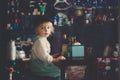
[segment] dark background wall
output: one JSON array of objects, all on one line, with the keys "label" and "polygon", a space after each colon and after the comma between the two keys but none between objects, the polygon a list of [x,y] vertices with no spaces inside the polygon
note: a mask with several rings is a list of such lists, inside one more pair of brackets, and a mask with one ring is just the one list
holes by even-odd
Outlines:
[{"label": "dark background wall", "polygon": [[[119,39],[118,37],[119,41],[118,39],[119,43],[119,47],[120,45],[120,0],[119,1],[119,7],[118,12],[119,10],[119,14],[118,25],[119,23],[118,30],[118,35]],[[119,61],[119,80],[120,80],[120,59]],[[120,57],[120,47],[119,49],[119,59]]]},{"label": "dark background wall", "polygon": [[0,0],[0,78],[1,80],[5,80],[5,76],[6,77],[4,70],[5,72],[5,67],[4,69],[5,64],[6,60],[5,62],[6,58],[5,60],[6,56],[6,36],[7,38],[6,33],[5,27],[6,25],[6,14],[7,4],[6,6],[7,0]]}]

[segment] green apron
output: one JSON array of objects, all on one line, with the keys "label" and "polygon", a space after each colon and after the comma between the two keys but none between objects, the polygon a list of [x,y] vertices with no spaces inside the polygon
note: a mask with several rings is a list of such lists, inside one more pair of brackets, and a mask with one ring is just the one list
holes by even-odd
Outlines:
[{"label": "green apron", "polygon": [[[42,76],[55,77],[55,78],[58,77],[60,78],[61,72],[59,68],[52,63],[44,62],[38,59],[31,59],[30,62],[30,69],[33,74],[38,76]],[[61,79],[57,79],[55,80],[59,80]]]}]

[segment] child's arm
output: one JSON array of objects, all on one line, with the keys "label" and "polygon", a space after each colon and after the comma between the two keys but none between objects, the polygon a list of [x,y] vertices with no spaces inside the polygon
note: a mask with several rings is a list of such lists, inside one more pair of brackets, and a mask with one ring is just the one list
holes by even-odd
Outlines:
[{"label": "child's arm", "polygon": [[55,59],[54,57],[52,62],[55,63],[61,61],[61,60],[65,60],[66,58],[64,56],[60,56],[56,58]]},{"label": "child's arm", "polygon": [[49,53],[48,54],[47,48],[43,41],[41,40],[37,40],[34,44],[32,50],[32,56],[43,61],[48,62],[52,62],[53,58]]}]

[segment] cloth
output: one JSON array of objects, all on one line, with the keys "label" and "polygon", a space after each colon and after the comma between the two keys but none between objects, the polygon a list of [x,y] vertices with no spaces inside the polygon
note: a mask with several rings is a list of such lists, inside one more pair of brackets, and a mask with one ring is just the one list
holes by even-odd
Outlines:
[{"label": "cloth", "polygon": [[39,59],[46,62],[52,62],[53,58],[50,54],[49,54],[51,50],[50,49],[50,44],[47,39],[43,37],[37,36],[37,38],[35,42],[34,43],[33,48],[32,46],[32,51],[31,55],[33,59]]},{"label": "cloth", "polygon": [[[50,48],[50,44],[46,38],[38,36],[35,42],[34,43],[33,47],[32,48],[31,58],[30,63],[30,69],[33,74],[39,76],[44,76],[55,77],[55,78],[60,76],[61,72],[60,74],[60,69],[52,63],[53,58],[50,54],[50,50],[51,52]],[[57,78],[56,80],[58,80]]]}]

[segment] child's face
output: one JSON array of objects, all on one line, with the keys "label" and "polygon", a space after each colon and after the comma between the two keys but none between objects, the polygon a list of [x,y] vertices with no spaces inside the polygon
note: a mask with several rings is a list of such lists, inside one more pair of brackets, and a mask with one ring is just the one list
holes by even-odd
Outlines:
[{"label": "child's face", "polygon": [[45,38],[49,37],[49,36],[51,33],[51,29],[52,23],[50,22],[46,22],[46,23],[41,24],[43,25],[39,25],[36,31],[37,31],[37,34],[43,37],[47,37]]}]

